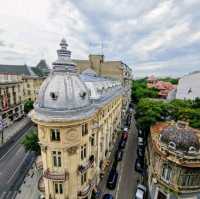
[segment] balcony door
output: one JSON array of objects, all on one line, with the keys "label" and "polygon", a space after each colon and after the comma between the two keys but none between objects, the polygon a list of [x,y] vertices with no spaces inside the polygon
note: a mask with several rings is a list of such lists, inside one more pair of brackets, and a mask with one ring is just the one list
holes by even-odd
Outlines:
[{"label": "balcony door", "polygon": [[158,194],[157,199],[167,199],[167,196],[163,193],[159,191],[158,190]]}]

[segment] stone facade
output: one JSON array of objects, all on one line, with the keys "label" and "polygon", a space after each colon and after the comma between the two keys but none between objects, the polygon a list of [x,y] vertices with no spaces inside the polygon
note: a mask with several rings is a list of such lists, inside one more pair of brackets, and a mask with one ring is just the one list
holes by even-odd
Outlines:
[{"label": "stone facade", "polygon": [[34,101],[35,101],[37,92],[44,79],[43,78],[29,77],[24,76],[20,75],[9,74],[3,73],[4,74],[0,74],[0,109],[1,113],[0,115],[0,119],[2,119],[5,127],[9,126],[11,124],[16,120],[20,118],[24,115],[23,105],[24,101],[30,99]]},{"label": "stone facade", "polygon": [[89,68],[95,71],[97,75],[104,77],[106,77],[116,79],[120,81],[125,89],[125,94],[123,97],[123,106],[124,112],[123,110],[123,116],[125,116],[124,113],[127,111],[128,107],[129,102],[130,104],[131,98],[131,89],[132,81],[133,77],[132,70],[129,66],[121,61],[107,61],[104,59],[104,55],[89,55],[89,59],[87,60],[81,60],[75,59],[73,60],[77,65],[79,72],[81,73]]},{"label": "stone facade", "polygon": [[190,128],[187,123],[183,122],[177,122],[179,123],[171,122],[162,122],[154,125],[151,129],[148,146],[148,154],[147,158],[149,167],[148,168],[148,179],[150,195],[152,199],[200,199],[200,154],[199,150],[200,144],[199,145],[200,137],[200,131],[195,129]]},{"label": "stone facade", "polygon": [[66,40],[61,40],[61,48],[58,52],[58,60],[53,63],[53,70],[48,78],[44,82],[41,87],[34,109],[31,114],[32,119],[38,126],[38,132],[41,148],[43,168],[43,180],[39,181],[41,189],[45,188],[45,199],[84,199],[89,198],[100,180],[100,176],[104,171],[108,158],[118,136],[118,132],[121,127],[123,95],[125,91],[120,81],[113,80],[99,76],[93,71],[88,71],[80,75],[75,71],[78,71],[75,63],[70,59],[71,53],[67,48]]}]

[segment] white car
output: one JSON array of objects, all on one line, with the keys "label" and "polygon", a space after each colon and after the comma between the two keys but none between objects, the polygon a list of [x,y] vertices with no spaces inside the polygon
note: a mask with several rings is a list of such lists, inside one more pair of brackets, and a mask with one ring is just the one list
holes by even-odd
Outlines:
[{"label": "white car", "polygon": [[145,199],[147,190],[145,186],[140,184],[138,184],[135,196],[135,199]]},{"label": "white car", "polygon": [[128,128],[126,126],[123,130],[124,132],[128,132]]}]

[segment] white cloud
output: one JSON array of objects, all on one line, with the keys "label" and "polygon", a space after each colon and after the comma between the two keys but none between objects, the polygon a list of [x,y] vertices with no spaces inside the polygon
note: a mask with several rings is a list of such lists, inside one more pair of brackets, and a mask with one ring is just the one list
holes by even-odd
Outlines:
[{"label": "white cloud", "polygon": [[[107,58],[112,59],[122,59],[133,67],[138,75],[156,72],[156,74],[177,73],[181,74],[189,72],[199,65],[200,67],[200,61],[197,59],[200,46],[200,29],[199,16],[200,0],[185,0],[181,1],[173,0],[141,0],[138,4],[138,0],[126,0],[122,1],[114,0],[108,0],[104,1],[100,0],[41,0],[0,0],[0,45],[0,54],[0,62],[4,63],[21,64],[25,62],[34,66],[41,58],[46,58],[49,63],[56,59],[56,50],[62,37],[65,37],[68,42],[73,57],[80,58],[87,58],[88,53],[96,52],[100,53],[99,46],[91,47],[90,43],[99,43],[103,41],[105,45],[104,52]],[[180,68],[183,63],[188,63],[183,68],[181,72]],[[173,68],[177,68],[176,72]]]}]

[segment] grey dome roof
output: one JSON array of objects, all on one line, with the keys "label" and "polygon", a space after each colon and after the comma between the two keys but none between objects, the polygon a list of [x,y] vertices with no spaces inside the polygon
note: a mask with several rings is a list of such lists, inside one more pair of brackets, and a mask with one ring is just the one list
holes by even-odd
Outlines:
[{"label": "grey dome roof", "polygon": [[161,142],[162,142],[168,145],[171,143],[174,143],[176,147],[176,149],[182,151],[187,152],[189,151],[191,147],[193,147],[197,150],[199,150],[200,146],[199,140],[198,137],[192,128],[187,127],[183,128],[177,127],[179,126],[175,124],[173,125],[172,125],[163,129],[161,133],[161,138],[160,136]]},{"label": "grey dome roof", "polygon": [[76,72],[76,65],[71,62],[71,52],[67,50],[67,42],[63,39],[60,44],[61,48],[60,50],[57,50],[58,58],[53,64],[53,70],[47,79],[45,80],[40,88],[35,106],[35,110],[39,112],[43,112],[51,114],[56,114],[56,116],[62,115],[66,112],[75,111],[81,111],[81,109],[87,109],[91,103],[88,90],[84,82],[80,79],[78,74]]},{"label": "grey dome roof", "polygon": [[37,103],[40,108],[44,108],[62,110],[67,110],[80,108],[86,106],[90,104],[89,99],[89,97],[87,89],[85,85],[80,79],[77,75],[73,75],[65,73],[63,73],[53,72],[44,82],[41,87],[39,91]]}]

